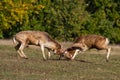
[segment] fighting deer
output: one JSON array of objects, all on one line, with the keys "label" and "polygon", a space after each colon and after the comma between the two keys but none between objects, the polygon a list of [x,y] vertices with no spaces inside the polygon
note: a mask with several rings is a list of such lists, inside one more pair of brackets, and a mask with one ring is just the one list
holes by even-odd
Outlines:
[{"label": "fighting deer", "polygon": [[77,38],[76,39],[71,47],[66,49],[63,54],[60,58],[63,56],[71,60],[73,60],[77,54],[92,48],[95,48],[99,50],[106,50],[107,52],[106,62],[107,61],[108,61],[111,50],[112,49],[108,46],[109,42],[108,38],[98,35],[90,34],[89,35],[81,36]]},{"label": "fighting deer", "polygon": [[50,58],[51,53],[49,52],[52,51],[56,54],[58,54],[62,53],[62,49],[60,44],[58,42],[51,38],[51,37],[48,33],[40,31],[20,31],[22,32],[18,32],[13,38],[13,42],[15,43],[19,43],[15,46],[15,48],[19,54],[20,56],[21,57],[27,59],[28,57],[24,54],[23,49],[29,45],[33,45],[40,46],[42,53],[44,61],[45,59],[46,61],[46,58],[44,50],[45,48],[48,49],[48,57]]}]

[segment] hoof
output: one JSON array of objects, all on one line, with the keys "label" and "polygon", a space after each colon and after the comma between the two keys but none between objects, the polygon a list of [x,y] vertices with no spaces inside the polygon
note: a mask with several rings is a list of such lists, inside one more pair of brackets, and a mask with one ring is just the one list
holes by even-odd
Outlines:
[{"label": "hoof", "polygon": [[21,57],[24,59],[28,59],[28,57]]},{"label": "hoof", "polygon": [[47,59],[45,58],[42,59],[45,61],[47,61]]},{"label": "hoof", "polygon": [[106,62],[109,62],[109,60],[106,60]]},{"label": "hoof", "polygon": [[63,58],[61,57],[60,56],[58,60],[61,60]]},{"label": "hoof", "polygon": [[25,59],[28,59],[28,57],[25,57]]}]

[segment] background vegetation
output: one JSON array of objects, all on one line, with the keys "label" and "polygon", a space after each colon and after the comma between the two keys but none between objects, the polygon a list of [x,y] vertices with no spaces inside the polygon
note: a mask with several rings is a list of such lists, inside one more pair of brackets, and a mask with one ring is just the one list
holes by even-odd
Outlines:
[{"label": "background vegetation", "polygon": [[11,38],[13,35],[22,30],[39,30],[48,32],[52,37],[58,40],[63,41],[71,41],[76,37],[80,35],[89,34],[97,34],[102,35],[108,37],[111,41],[113,43],[119,43],[120,41],[120,35],[119,37],[120,31],[120,0],[1,0],[0,3],[0,38]]}]

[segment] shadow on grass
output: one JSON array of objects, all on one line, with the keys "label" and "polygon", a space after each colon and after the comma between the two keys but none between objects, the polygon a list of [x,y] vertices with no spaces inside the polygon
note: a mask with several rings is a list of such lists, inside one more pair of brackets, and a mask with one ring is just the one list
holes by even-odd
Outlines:
[{"label": "shadow on grass", "polygon": [[77,61],[85,63],[93,63],[93,62],[82,60],[74,60]]},{"label": "shadow on grass", "polygon": [[68,61],[70,60],[64,59],[49,59],[47,60],[54,61]]},{"label": "shadow on grass", "polygon": [[[30,59],[32,58],[26,59],[21,58],[17,60],[21,62],[32,61],[33,62],[34,61],[47,62],[51,61],[49,62],[53,61],[51,62],[55,62],[59,61],[60,63],[60,61],[65,62],[63,61],[67,62],[65,61],[72,62],[76,62],[85,63],[97,65],[104,65],[102,63],[89,61],[85,60],[73,59],[75,60],[63,59],[55,58],[51,58],[46,60],[42,59],[39,60],[35,58],[33,59],[34,58]],[[106,63],[107,63],[107,62],[106,61]]]},{"label": "shadow on grass", "polygon": [[77,61],[85,63],[93,63],[93,62],[82,60],[75,60],[63,59],[50,59],[48,60],[55,61]]}]

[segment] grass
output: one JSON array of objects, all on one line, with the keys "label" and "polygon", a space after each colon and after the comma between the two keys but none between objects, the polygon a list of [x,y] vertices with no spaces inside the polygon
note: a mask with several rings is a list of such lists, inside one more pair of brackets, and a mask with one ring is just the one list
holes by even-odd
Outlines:
[{"label": "grass", "polygon": [[[17,53],[14,49],[12,45],[0,45],[0,80],[119,80],[120,78],[120,59],[120,55],[112,55],[110,56],[110,60],[108,63],[105,61],[106,55],[103,51],[98,52],[95,50],[91,50],[84,53],[86,54],[80,54],[72,61],[62,60],[58,60],[59,55],[51,55],[51,59],[46,61],[43,61],[42,55],[40,49],[38,48],[29,48],[25,49],[25,54],[30,58],[28,59],[23,59],[19,58],[16,54]],[[120,51],[119,50],[119,49],[114,49],[115,53]],[[96,54],[97,53],[103,53],[101,54]],[[93,54],[94,52],[95,54]]]}]

